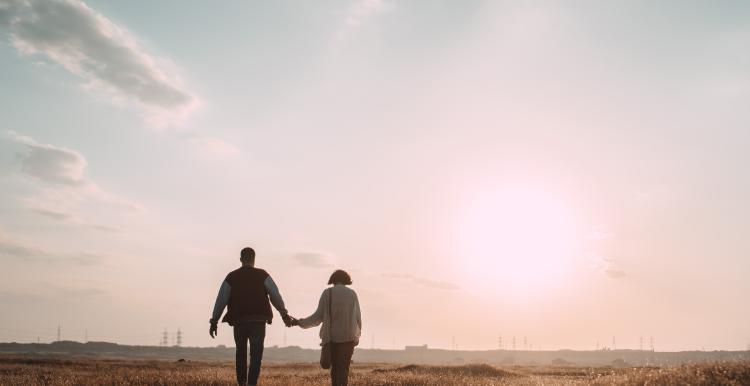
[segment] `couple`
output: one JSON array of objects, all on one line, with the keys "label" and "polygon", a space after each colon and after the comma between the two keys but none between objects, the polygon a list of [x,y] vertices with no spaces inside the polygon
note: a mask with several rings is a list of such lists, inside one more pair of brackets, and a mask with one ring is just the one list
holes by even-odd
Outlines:
[{"label": "couple", "polygon": [[[332,386],[347,386],[349,367],[354,348],[358,343],[361,332],[361,315],[357,294],[346,286],[352,284],[349,274],[341,270],[334,271],[327,283],[333,286],[324,290],[321,296],[316,311],[307,318],[295,319],[289,315],[277,286],[266,271],[254,267],[255,259],[255,251],[250,247],[242,249],[240,257],[242,267],[229,273],[221,285],[210,321],[210,334],[213,339],[217,333],[219,320],[226,306],[227,312],[222,321],[233,327],[236,346],[236,363],[237,381],[240,386],[257,384],[263,354],[266,323],[271,324],[273,316],[271,308],[271,303],[277,309],[287,327],[296,326],[309,329],[322,323],[320,335],[322,341],[321,364],[324,368],[331,368]],[[247,352],[248,340],[250,347],[250,365],[247,369]]]}]

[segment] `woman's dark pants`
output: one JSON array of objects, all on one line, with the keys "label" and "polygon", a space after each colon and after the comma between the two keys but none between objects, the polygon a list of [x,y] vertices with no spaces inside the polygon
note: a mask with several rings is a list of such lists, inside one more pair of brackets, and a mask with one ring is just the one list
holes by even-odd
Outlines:
[{"label": "woman's dark pants", "polygon": [[[256,385],[259,376],[263,353],[266,324],[264,321],[250,321],[246,322],[239,322],[234,325],[234,338],[236,345],[236,371],[238,384],[243,385],[247,384]],[[247,367],[247,363],[248,351],[247,353],[248,340],[250,347],[250,363],[249,370]]]},{"label": "woman's dark pants", "polygon": [[331,343],[331,355],[332,363],[331,372],[332,386],[347,386],[348,382],[349,370],[355,344],[354,342],[347,342],[343,343]]}]

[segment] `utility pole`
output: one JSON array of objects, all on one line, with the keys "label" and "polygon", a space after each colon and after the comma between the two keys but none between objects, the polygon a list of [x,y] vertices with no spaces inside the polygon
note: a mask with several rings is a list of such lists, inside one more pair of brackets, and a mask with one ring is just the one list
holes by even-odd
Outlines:
[{"label": "utility pole", "polygon": [[654,340],[652,336],[650,338],[650,349],[653,353],[654,351]]}]

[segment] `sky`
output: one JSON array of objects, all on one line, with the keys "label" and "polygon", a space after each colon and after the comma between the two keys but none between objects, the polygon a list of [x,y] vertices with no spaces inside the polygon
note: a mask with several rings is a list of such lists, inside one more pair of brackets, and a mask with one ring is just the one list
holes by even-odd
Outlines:
[{"label": "sky", "polygon": [[[351,273],[364,315],[361,347],[392,348],[421,344],[442,348],[495,349],[526,338],[529,349],[639,348],[641,336],[657,350],[744,350],[750,346],[750,236],[750,172],[750,3],[743,1],[461,1],[335,0],[323,2],[281,1],[202,1],[0,0],[0,341],[53,342],[60,325],[62,339],[156,345],[166,328],[171,338],[179,328],[186,346],[232,345],[230,328],[223,324],[215,341],[208,336],[208,322],[218,288],[227,273],[239,266],[239,249],[251,245],[257,252],[256,264],[274,277],[292,316],[310,316],[332,270],[342,268]],[[285,329],[277,317],[267,333],[266,345],[318,346],[317,330]]]}]

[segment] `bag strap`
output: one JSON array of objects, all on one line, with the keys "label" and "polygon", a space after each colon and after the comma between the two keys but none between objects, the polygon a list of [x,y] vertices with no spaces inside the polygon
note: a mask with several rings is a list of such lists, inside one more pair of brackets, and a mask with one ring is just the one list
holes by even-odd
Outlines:
[{"label": "bag strap", "polygon": [[328,289],[329,293],[328,294],[328,308],[329,318],[328,331],[329,343],[332,343],[332,324],[333,320],[332,309],[332,291],[333,287],[332,287]]}]

